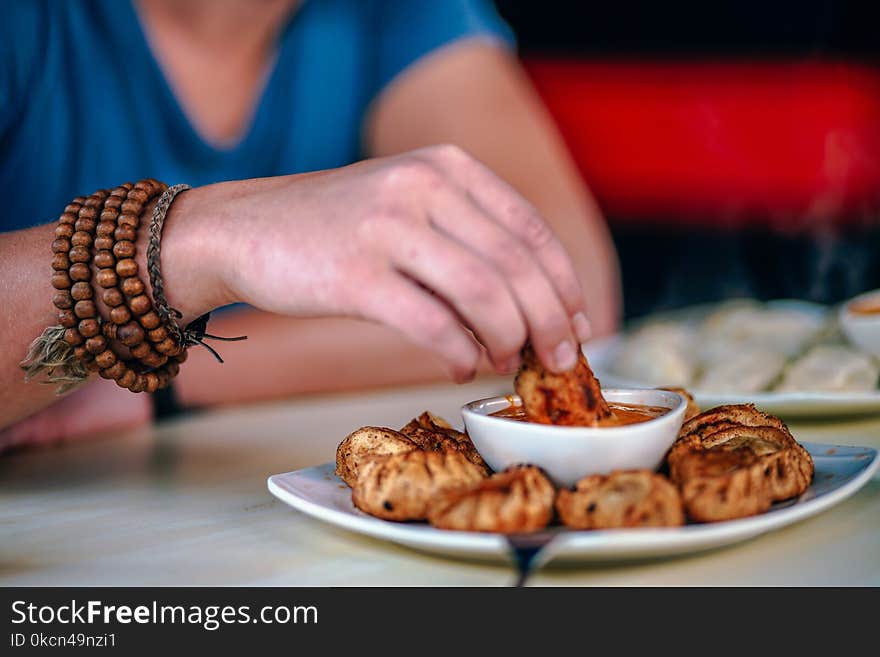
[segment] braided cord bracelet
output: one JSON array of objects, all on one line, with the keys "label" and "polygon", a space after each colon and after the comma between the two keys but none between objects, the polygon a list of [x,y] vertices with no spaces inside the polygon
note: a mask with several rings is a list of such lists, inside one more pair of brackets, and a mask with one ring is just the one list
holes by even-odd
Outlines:
[{"label": "braided cord bracelet", "polygon": [[149,230],[149,240],[147,250],[147,266],[155,310],[172,338],[180,345],[187,347],[199,344],[208,349],[221,364],[224,360],[213,348],[204,341],[207,338],[225,341],[238,341],[247,339],[247,336],[223,337],[205,333],[210,314],[206,313],[192,321],[183,329],[177,320],[183,316],[178,310],[170,307],[165,296],[161,270],[161,237],[167,213],[174,199],[178,194],[191,188],[185,184],[177,184],[166,189],[159,199],[154,208]]}]

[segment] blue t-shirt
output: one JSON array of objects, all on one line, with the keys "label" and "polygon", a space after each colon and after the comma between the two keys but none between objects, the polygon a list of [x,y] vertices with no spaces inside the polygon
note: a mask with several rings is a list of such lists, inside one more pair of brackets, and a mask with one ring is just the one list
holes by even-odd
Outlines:
[{"label": "blue t-shirt", "polygon": [[281,33],[274,65],[245,136],[229,149],[216,148],[200,138],[174,96],[149,47],[137,15],[129,0],[6,0],[0,27],[0,186],[4,200],[0,232],[53,221],[72,197],[146,177],[196,186],[219,181],[295,173],[337,167],[361,159],[361,130],[368,103],[402,70],[432,50],[463,37],[485,35],[509,42],[512,36],[489,0],[305,0]]}]

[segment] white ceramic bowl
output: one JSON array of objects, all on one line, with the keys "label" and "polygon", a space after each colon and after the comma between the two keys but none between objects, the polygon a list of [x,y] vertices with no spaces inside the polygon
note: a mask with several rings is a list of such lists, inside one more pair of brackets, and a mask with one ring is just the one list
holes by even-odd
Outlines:
[{"label": "white ceramic bowl", "polygon": [[652,389],[602,389],[606,401],[670,408],[669,412],[657,418],[639,423],[615,427],[566,427],[526,422],[489,415],[521,401],[517,396],[497,397],[471,402],[461,409],[466,429],[479,453],[494,470],[499,471],[511,465],[525,463],[540,466],[559,486],[571,486],[588,474],[606,474],[614,470],[647,468],[653,470],[658,468],[682,425],[687,403],[686,399],[677,393]]},{"label": "white ceramic bowl", "polygon": [[875,290],[857,296],[842,306],[839,317],[841,327],[846,336],[858,349],[876,356],[880,356],[880,313],[863,314],[852,312],[853,305],[861,303],[874,303],[880,305],[880,290]]}]

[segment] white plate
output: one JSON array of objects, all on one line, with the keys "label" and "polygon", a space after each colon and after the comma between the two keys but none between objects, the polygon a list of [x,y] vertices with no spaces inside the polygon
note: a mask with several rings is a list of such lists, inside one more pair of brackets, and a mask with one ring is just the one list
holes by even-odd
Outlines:
[{"label": "white plate", "polygon": [[[880,413],[880,390],[861,393],[789,392],[712,393],[689,388],[700,406],[707,408],[723,404],[752,403],[769,413],[785,417],[827,417],[847,415]],[[596,376],[604,387],[640,388],[649,387],[645,383],[614,375],[611,367],[622,342],[620,334],[587,342],[583,350]]]},{"label": "white plate", "polygon": [[[583,531],[552,529],[552,538],[537,559],[540,564],[551,559],[580,562],[637,559],[689,553],[736,543],[807,518],[849,497],[870,480],[880,464],[877,451],[867,447],[849,447],[803,442],[813,457],[815,464],[815,477],[812,485],[800,498],[776,505],[768,512],[759,516],[710,524],[693,524],[678,528]],[[334,464],[328,464],[272,476],[268,480],[268,488],[273,495],[294,508],[315,518],[352,531],[418,549],[458,557],[508,560],[510,556],[507,539],[501,535],[435,529],[425,524],[388,522],[366,515],[352,505],[350,490],[334,473]]]}]

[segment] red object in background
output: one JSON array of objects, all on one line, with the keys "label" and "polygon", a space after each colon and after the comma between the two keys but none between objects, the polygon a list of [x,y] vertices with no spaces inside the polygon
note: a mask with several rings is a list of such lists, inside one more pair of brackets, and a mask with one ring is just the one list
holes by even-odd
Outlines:
[{"label": "red object in background", "polygon": [[863,64],[825,61],[671,62],[560,60],[542,59],[525,62],[534,83],[559,125],[582,172],[606,213],[615,221],[646,220],[739,225],[758,221],[793,230],[820,223],[851,221],[880,223],[880,69]]}]

